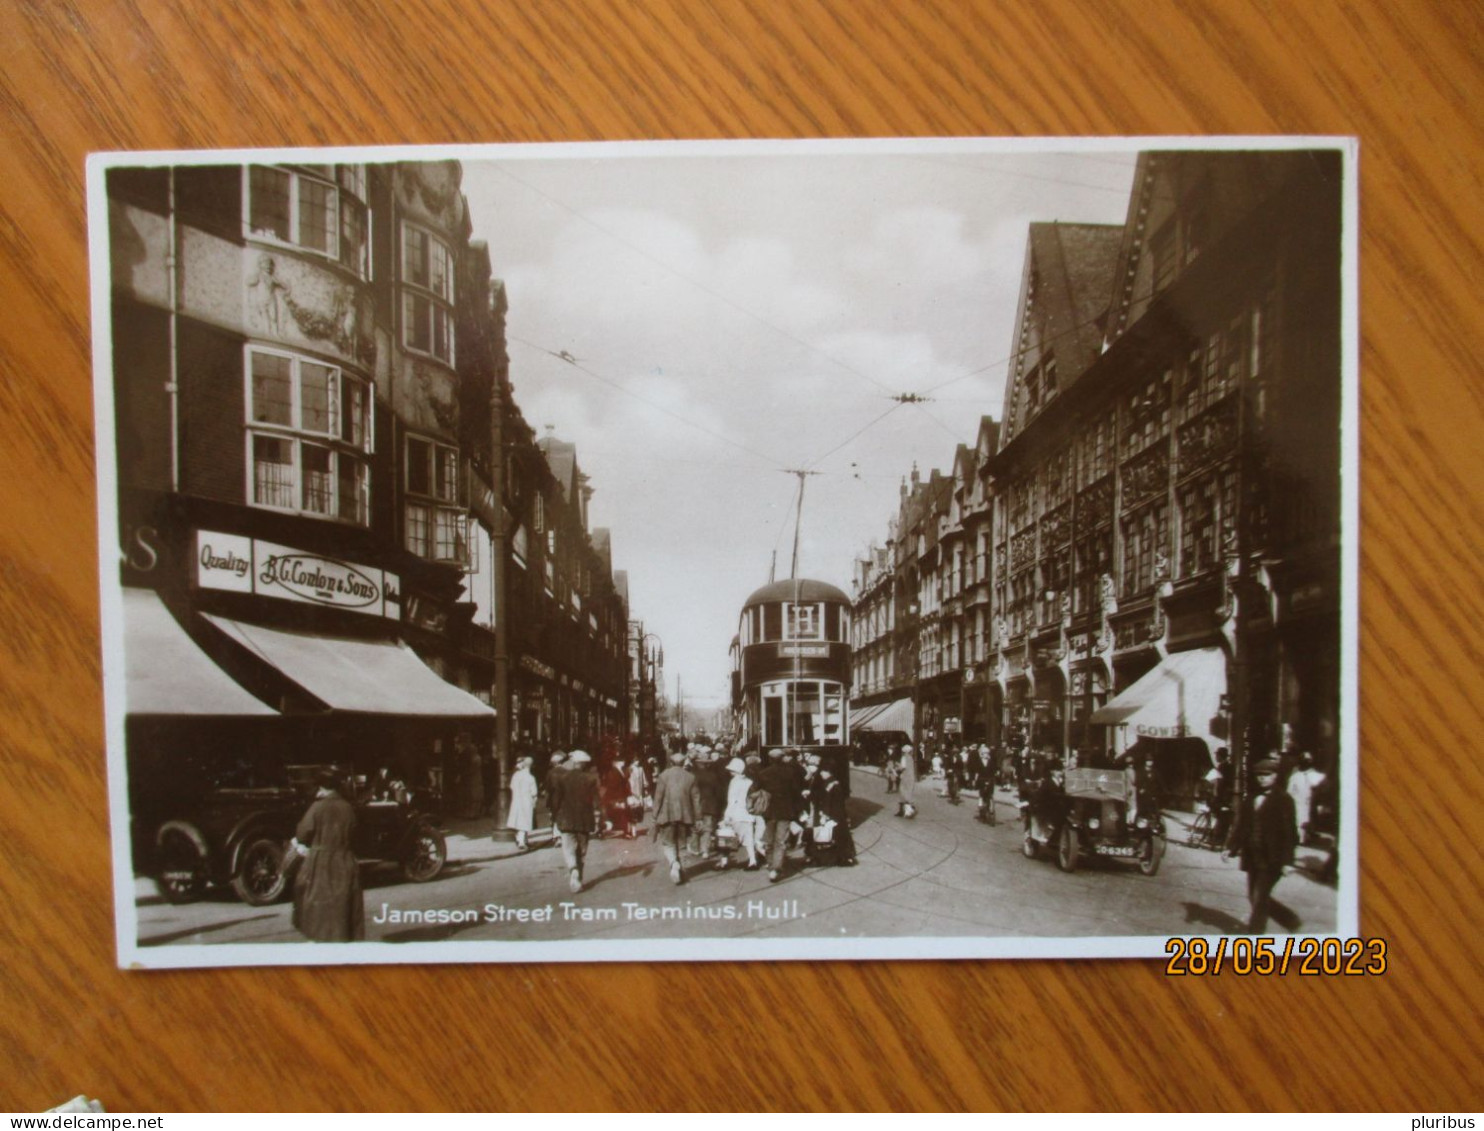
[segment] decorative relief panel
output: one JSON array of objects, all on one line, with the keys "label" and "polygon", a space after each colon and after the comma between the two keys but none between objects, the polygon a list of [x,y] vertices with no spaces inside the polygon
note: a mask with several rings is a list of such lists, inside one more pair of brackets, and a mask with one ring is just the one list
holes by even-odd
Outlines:
[{"label": "decorative relief panel", "polygon": [[1236,445],[1237,421],[1237,397],[1229,396],[1178,429],[1179,453],[1179,474],[1183,477],[1194,473],[1234,453]]},{"label": "decorative relief panel", "polygon": [[1036,530],[1032,527],[1015,534],[1011,540],[1010,551],[1010,566],[1012,571],[1018,571],[1031,563],[1036,555]]},{"label": "decorative relief panel", "polygon": [[1079,493],[1077,501],[1079,516],[1084,529],[1109,523],[1112,517],[1114,489],[1112,476],[1110,475],[1098,480]]},{"label": "decorative relief panel", "polygon": [[345,279],[333,269],[286,254],[272,253],[250,246],[243,252],[245,329],[255,336],[338,355],[343,359],[372,369],[377,353],[372,299],[360,286]]},{"label": "decorative relief panel", "polygon": [[1123,490],[1122,503],[1125,512],[1152,499],[1167,494],[1169,483],[1169,455],[1166,445],[1160,444],[1150,448],[1127,462],[1123,468],[1122,486]]},{"label": "decorative relief panel", "polygon": [[1070,543],[1072,529],[1071,517],[1072,511],[1070,503],[1066,503],[1044,514],[1041,521],[1042,544],[1049,550]]}]

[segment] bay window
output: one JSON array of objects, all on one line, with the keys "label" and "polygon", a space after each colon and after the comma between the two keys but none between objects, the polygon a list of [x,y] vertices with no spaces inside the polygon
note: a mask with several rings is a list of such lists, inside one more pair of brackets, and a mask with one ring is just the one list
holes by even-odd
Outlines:
[{"label": "bay window", "polygon": [[249,166],[247,178],[247,233],[251,238],[277,242],[308,250],[337,261],[363,279],[369,277],[369,217],[365,203],[365,171],[363,166],[305,166],[293,169],[270,166]]},{"label": "bay window", "polygon": [[467,512],[461,503],[458,449],[425,437],[407,435],[404,448],[404,528],[405,546],[410,552],[427,559],[469,565],[471,561]]},{"label": "bay window", "polygon": [[454,364],[453,293],[453,260],[449,248],[426,229],[404,222],[403,226],[401,283],[402,340],[406,348],[433,356],[450,365]]},{"label": "bay window", "polygon": [[249,481],[248,496],[252,505],[336,519],[364,526],[369,524],[369,460],[371,449],[373,400],[369,384],[335,366],[289,352],[250,347],[247,352],[247,388]]}]

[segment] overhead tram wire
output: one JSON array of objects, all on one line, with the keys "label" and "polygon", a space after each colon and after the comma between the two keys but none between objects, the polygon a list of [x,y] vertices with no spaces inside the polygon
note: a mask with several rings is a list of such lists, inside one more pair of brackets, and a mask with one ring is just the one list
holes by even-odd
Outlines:
[{"label": "overhead tram wire", "polygon": [[652,255],[641,246],[611,231],[582,213],[512,173],[499,162],[492,166],[504,176],[544,199],[674,276],[742,314],[754,320],[841,369],[868,382],[889,395],[894,393],[886,384],[846,363],[697,280],[690,277]]},{"label": "overhead tram wire", "polygon": [[513,335],[509,335],[509,339],[554,358],[617,390],[627,396],[675,420],[741,451],[776,468],[781,464],[779,460],[759,452],[708,427],[688,419],[663,405],[637,394],[619,382],[587,367],[567,351],[554,351]]}]

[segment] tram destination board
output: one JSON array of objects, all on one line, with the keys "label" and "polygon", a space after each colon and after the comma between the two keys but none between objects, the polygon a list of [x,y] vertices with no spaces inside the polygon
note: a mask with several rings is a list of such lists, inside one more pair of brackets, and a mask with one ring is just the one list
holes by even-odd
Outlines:
[{"label": "tram destination board", "polygon": [[[648,143],[94,154],[88,168],[104,671],[119,963],[125,967],[476,962],[1159,956],[1194,921],[1357,938],[1356,152],[1348,138],[1261,138]],[[1249,902],[1248,874],[1215,847],[1260,825],[1292,852],[1268,899]]]}]

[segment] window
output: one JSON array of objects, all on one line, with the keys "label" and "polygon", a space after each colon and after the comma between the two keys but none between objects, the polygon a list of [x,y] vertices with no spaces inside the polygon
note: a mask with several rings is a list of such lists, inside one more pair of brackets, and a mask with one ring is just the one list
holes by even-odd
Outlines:
[{"label": "window", "polygon": [[1156,563],[1167,553],[1168,531],[1168,505],[1164,502],[1158,502],[1143,509],[1123,522],[1124,550],[1122,588],[1124,596],[1133,596],[1150,588],[1156,582]]},{"label": "window", "polygon": [[458,449],[427,438],[409,435],[405,439],[404,483],[406,495],[404,530],[406,549],[420,557],[468,566],[472,564],[467,514],[461,505]]},{"label": "window", "polygon": [[336,260],[362,278],[369,277],[369,218],[365,203],[365,166],[307,166],[301,171],[268,166],[249,166],[247,181],[248,234],[253,238],[270,240],[302,248]]},{"label": "window", "polygon": [[369,455],[372,449],[374,399],[368,384],[336,367],[308,357],[251,347],[247,353],[250,502],[254,505],[337,519],[364,526],[369,524]]},{"label": "window", "polygon": [[451,365],[454,361],[453,320],[453,259],[448,247],[426,230],[404,222],[402,248],[402,299],[403,343],[407,348],[433,356]]}]

